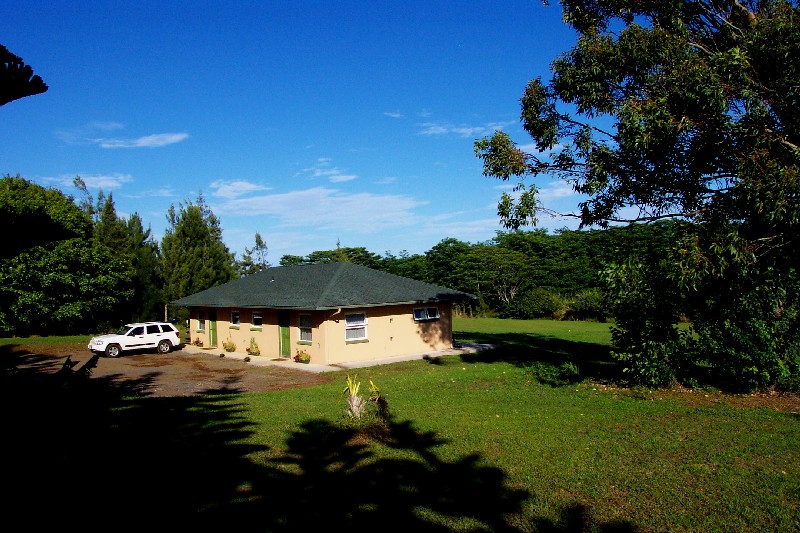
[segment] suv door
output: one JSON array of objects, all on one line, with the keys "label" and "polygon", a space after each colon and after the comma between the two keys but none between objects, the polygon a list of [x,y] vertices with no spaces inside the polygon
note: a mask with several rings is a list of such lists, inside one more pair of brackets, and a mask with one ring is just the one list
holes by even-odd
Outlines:
[{"label": "suv door", "polygon": [[129,331],[125,336],[123,349],[138,349],[146,346],[145,331],[144,326],[136,326]]},{"label": "suv door", "polygon": [[157,346],[158,342],[164,336],[158,324],[151,324],[146,326],[146,330],[145,341],[147,347],[153,347]]}]

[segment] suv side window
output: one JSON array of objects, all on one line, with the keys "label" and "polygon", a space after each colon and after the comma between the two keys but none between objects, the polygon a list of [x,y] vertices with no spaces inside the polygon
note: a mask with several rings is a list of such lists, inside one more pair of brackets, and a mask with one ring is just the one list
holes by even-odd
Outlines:
[{"label": "suv side window", "polygon": [[161,333],[161,332],[158,325],[148,325],[147,328],[147,333],[150,334],[156,334]]},{"label": "suv side window", "polygon": [[144,333],[144,328],[143,326],[139,326],[134,328],[128,333],[128,336],[132,336],[143,335]]},{"label": "suv side window", "polygon": [[172,325],[168,324],[163,324],[162,323],[161,328],[164,333],[171,333],[176,330],[175,329]]}]

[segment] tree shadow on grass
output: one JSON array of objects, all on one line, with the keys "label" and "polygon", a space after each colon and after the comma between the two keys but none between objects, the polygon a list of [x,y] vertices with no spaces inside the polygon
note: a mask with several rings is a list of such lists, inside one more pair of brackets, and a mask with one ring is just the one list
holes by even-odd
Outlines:
[{"label": "tree shadow on grass", "polygon": [[624,381],[621,366],[611,357],[609,345],[566,340],[533,333],[506,333],[498,334],[453,332],[455,338],[467,338],[472,342],[497,346],[495,348],[461,356],[462,361],[470,363],[504,361],[531,370],[540,381],[553,385],[565,385],[586,379],[604,383],[619,383]]},{"label": "tree shadow on grass", "polygon": [[241,397],[221,390],[182,398],[144,398],[132,396],[132,392],[146,390],[149,378],[121,387],[112,380],[91,377],[66,384],[53,374],[20,373],[7,366],[0,377],[5,460],[2,477],[4,518],[10,523],[44,527],[122,528],[126,530],[173,528],[204,530],[221,527],[255,527],[260,531],[303,531],[321,528],[377,528],[383,531],[580,531],[589,529],[588,517],[565,510],[570,520],[555,522],[535,517],[522,517],[524,503],[532,496],[527,490],[509,485],[505,471],[486,464],[478,454],[449,458],[438,449],[447,442],[435,433],[417,431],[411,422],[389,420],[383,431],[367,434],[323,420],[307,420],[291,431],[285,442],[261,443]]}]

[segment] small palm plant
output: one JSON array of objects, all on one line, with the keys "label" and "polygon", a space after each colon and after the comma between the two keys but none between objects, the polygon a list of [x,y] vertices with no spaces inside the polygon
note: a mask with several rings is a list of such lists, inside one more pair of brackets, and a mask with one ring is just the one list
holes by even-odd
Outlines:
[{"label": "small palm plant", "polygon": [[348,375],[346,380],[347,386],[343,389],[343,394],[346,395],[347,406],[346,414],[352,419],[360,420],[363,414],[366,404],[363,398],[359,394],[360,382],[356,381],[357,375],[352,376]]}]

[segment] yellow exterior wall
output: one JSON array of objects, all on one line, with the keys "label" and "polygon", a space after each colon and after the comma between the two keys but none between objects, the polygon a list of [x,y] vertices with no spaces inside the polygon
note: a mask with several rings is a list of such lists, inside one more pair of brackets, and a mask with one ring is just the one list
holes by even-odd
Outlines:
[{"label": "yellow exterior wall", "polygon": [[[300,349],[310,354],[312,363],[331,364],[372,360],[401,355],[413,355],[433,351],[452,348],[452,313],[450,304],[427,304],[423,305],[403,305],[346,309],[339,311],[290,311],[290,358]],[[239,309],[240,323],[238,329],[230,324],[232,308],[217,308],[217,346],[221,351],[224,341],[229,339],[236,343],[236,353],[244,353],[249,346],[251,337],[256,340],[262,357],[278,358],[280,346],[278,319],[278,311],[273,309]],[[347,342],[345,338],[345,314],[365,312],[367,319],[367,340]],[[199,337],[208,347],[209,322],[207,317],[205,332],[198,332],[198,309],[192,309],[190,323],[192,341]],[[300,343],[299,314],[311,314],[312,343]],[[439,311],[440,319],[420,322],[414,321],[413,310],[418,307],[436,307]],[[261,311],[263,324],[261,328],[252,328],[252,311]]]}]

